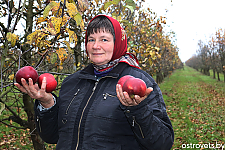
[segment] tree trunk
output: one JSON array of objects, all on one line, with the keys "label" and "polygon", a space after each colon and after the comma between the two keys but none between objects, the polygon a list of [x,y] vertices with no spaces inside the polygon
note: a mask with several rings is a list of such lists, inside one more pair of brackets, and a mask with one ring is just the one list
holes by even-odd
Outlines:
[{"label": "tree trunk", "polygon": [[29,95],[25,94],[23,94],[24,111],[26,112],[28,119],[28,128],[30,129],[31,137],[34,149],[37,150],[45,150],[44,142],[43,141],[40,137],[36,129],[34,113],[34,109],[33,108],[34,104],[33,100]]},{"label": "tree trunk", "polygon": [[161,72],[157,72],[156,75],[156,81],[159,85],[162,81],[163,79],[163,76]]},{"label": "tree trunk", "polygon": [[216,72],[214,68],[213,71],[213,79],[217,78],[215,76],[215,72]]},{"label": "tree trunk", "polygon": [[[33,110],[34,104],[33,100],[29,95],[25,94],[23,96],[24,109],[27,115],[28,119],[28,128],[29,128],[31,133],[31,137],[34,149],[37,150],[44,150],[45,148],[43,140],[40,137],[37,131],[36,130],[35,122],[34,118],[34,108]],[[33,6],[34,0],[30,0],[28,1],[29,3],[27,8],[26,25],[26,36],[31,33],[32,33],[33,23]],[[26,65],[31,65],[32,63],[31,54],[32,53],[28,52],[24,55],[23,56],[23,60],[27,60],[23,62],[23,66]],[[24,50],[28,50],[30,47],[30,45],[26,44],[28,45],[24,45]],[[26,42],[26,37],[25,40]]]},{"label": "tree trunk", "polygon": [[218,81],[220,81],[219,72],[217,72]]}]

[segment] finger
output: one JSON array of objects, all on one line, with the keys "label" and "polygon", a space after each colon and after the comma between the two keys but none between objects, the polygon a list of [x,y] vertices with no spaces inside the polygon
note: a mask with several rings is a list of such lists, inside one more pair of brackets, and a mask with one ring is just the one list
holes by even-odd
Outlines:
[{"label": "finger", "polygon": [[22,86],[26,89],[25,87],[28,87],[28,85],[27,81],[23,78],[21,78],[21,82]]},{"label": "finger", "polygon": [[117,94],[118,98],[123,99],[124,99],[124,97],[121,85],[119,84],[117,84],[116,87]]},{"label": "finger", "polygon": [[152,87],[148,87],[146,90],[145,96],[146,94],[148,96],[153,90],[153,88]]},{"label": "finger", "polygon": [[145,95],[142,99],[139,95],[135,95],[135,97],[134,101],[138,104],[144,99],[145,99]]},{"label": "finger", "polygon": [[26,91],[25,93],[29,94],[29,90],[30,92],[29,87],[29,86],[27,82],[24,78],[21,78],[21,82],[23,87]]},{"label": "finger", "polygon": [[127,92],[123,92],[123,94],[125,98],[125,103],[126,103],[130,106],[136,105],[135,104],[134,100],[130,98],[129,94]]},{"label": "finger", "polygon": [[38,91],[37,90],[35,87],[34,83],[33,82],[32,78],[30,78],[28,79],[29,83],[29,87],[28,85],[30,94],[34,96],[35,97],[36,96]]},{"label": "finger", "polygon": [[14,84],[21,92],[26,93],[28,92],[24,89],[23,85],[22,87],[19,83],[14,83]]},{"label": "finger", "polygon": [[46,77],[43,77],[41,88],[41,89],[45,91],[47,82],[46,79]]},{"label": "finger", "polygon": [[128,106],[128,105],[125,100],[122,89],[121,85],[117,84],[116,87],[117,96],[120,101],[123,105]]}]

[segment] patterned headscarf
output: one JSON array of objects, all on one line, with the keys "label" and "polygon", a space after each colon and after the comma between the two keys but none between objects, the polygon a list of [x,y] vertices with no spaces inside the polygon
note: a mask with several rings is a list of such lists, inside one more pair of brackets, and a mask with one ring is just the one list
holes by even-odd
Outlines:
[{"label": "patterned headscarf", "polygon": [[[113,55],[112,56],[111,61],[106,64],[98,66],[94,64],[93,65],[96,70],[100,72],[109,70],[114,67],[120,62],[124,62],[130,65],[131,66],[138,68],[140,68],[139,65],[138,61],[135,55],[132,54],[127,52],[127,40],[126,36],[125,31],[117,20],[113,18],[106,15],[98,15],[91,19],[91,21],[89,23],[99,16],[104,16],[108,18],[111,22],[113,26],[115,34],[115,39]],[[86,31],[85,42],[85,46],[87,46],[87,38],[87,33]],[[87,48],[87,47],[86,48],[86,52],[88,55]]]}]

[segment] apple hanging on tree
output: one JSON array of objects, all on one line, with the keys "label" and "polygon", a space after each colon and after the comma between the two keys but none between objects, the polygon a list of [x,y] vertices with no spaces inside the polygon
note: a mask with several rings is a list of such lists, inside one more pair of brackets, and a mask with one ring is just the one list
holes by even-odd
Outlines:
[{"label": "apple hanging on tree", "polygon": [[21,78],[24,78],[27,82],[28,84],[28,80],[30,77],[33,81],[33,85],[34,84],[36,83],[38,78],[38,74],[36,70],[31,66],[25,66],[21,68],[17,71],[17,72],[15,76],[16,80],[16,82],[20,84],[21,85],[22,85],[21,80]]},{"label": "apple hanging on tree", "polygon": [[126,75],[119,79],[118,84],[120,84],[122,86],[122,90],[127,92],[129,94],[130,98],[134,99],[134,95],[139,95],[140,97],[144,97],[145,95],[145,93],[147,88],[145,83],[142,79],[136,78],[132,76],[128,75]]},{"label": "apple hanging on tree", "polygon": [[41,87],[43,78],[46,77],[46,92],[49,93],[55,90],[57,85],[57,82],[52,74],[48,73],[43,73],[45,74],[41,74],[38,78],[38,85],[40,89]]}]

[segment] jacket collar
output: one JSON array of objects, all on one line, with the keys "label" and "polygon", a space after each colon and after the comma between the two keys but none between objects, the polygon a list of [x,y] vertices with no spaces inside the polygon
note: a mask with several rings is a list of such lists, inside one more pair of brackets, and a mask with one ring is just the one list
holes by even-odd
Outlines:
[{"label": "jacket collar", "polygon": [[[82,70],[81,69],[80,76],[79,78],[83,78],[88,79],[96,80],[96,78],[94,72],[94,68],[91,63],[90,65],[89,63],[89,65]],[[109,73],[107,76],[112,76],[110,77],[118,78],[119,76],[126,67],[130,65],[127,64],[122,62],[120,63],[111,71]]]}]

